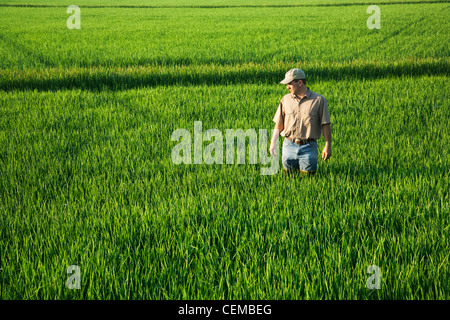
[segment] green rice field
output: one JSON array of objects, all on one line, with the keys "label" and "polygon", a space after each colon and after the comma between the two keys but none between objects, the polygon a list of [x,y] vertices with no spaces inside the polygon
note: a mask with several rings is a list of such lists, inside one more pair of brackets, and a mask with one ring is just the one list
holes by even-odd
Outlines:
[{"label": "green rice field", "polygon": [[[450,300],[450,196],[450,123],[449,82],[450,74],[450,1],[272,0],[73,1],[80,7],[81,29],[68,29],[68,1],[0,1],[0,279],[0,300],[98,300],[121,299],[169,300],[393,300]],[[327,98],[332,122],[332,158],[325,162],[320,158],[315,177],[287,176],[282,169],[272,175],[261,175],[264,163],[250,164],[248,150],[245,163],[174,164],[170,154],[178,142],[170,138],[175,129],[187,129],[193,137],[195,121],[201,121],[203,130],[218,129],[225,135],[226,129],[267,130],[267,155],[274,114],[287,88],[279,83],[288,69],[301,68],[307,75],[308,87]],[[379,5],[381,29],[368,29],[366,21],[372,15],[366,11],[369,5]],[[367,268],[375,264],[381,272],[379,289],[369,288]],[[80,289],[69,289],[67,268],[78,265]],[[318,140],[319,155],[325,142]],[[203,149],[212,142],[203,141]]]}]

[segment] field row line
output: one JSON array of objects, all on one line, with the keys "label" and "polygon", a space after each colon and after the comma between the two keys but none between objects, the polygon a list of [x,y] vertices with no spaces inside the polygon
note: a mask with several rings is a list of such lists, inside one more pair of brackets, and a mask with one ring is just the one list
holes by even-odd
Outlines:
[{"label": "field row line", "polygon": [[[251,5],[171,5],[173,6],[167,5],[83,5],[84,8],[118,8],[131,9],[135,8],[154,9],[192,8],[206,9],[227,8],[284,8],[307,7],[330,7],[353,6],[385,5],[395,5],[402,4],[406,5],[417,4],[427,4],[446,3],[450,3],[450,0],[435,0],[425,1],[389,1],[356,2],[334,3],[325,3],[303,4],[283,4],[275,5],[271,4]],[[53,8],[68,7],[66,5],[33,4],[0,4],[0,7],[12,7]]]},{"label": "field row line", "polygon": [[242,83],[277,83],[287,70],[294,67],[302,67],[312,81],[345,80],[355,79],[364,80],[399,77],[440,76],[450,76],[450,58],[428,58],[426,59],[407,59],[400,61],[366,61],[334,62],[330,63],[318,62],[314,63],[286,62],[273,64],[251,63],[228,65],[158,65],[116,66],[74,67],[66,68],[62,67],[39,69],[32,68],[23,70],[8,69],[0,70],[0,90],[53,90],[78,88],[95,90],[112,89],[128,89],[132,88],[179,85],[228,85]]}]

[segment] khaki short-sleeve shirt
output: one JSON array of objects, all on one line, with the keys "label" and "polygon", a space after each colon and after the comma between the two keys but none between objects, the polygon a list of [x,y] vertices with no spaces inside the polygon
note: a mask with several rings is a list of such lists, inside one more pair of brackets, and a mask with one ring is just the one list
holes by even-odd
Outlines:
[{"label": "khaki short-sleeve shirt", "polygon": [[287,138],[298,139],[313,139],[318,140],[321,136],[322,125],[325,124],[331,123],[329,113],[327,100],[322,96],[312,91],[308,88],[305,96],[301,99],[292,93],[283,96],[273,119],[275,123],[284,127],[283,131],[279,134]]}]

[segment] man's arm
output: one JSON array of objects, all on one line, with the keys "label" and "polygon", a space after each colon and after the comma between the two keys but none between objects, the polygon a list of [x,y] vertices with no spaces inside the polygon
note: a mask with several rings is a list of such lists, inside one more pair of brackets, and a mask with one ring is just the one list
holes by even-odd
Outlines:
[{"label": "man's arm", "polygon": [[328,160],[331,156],[332,155],[331,144],[332,139],[331,136],[331,126],[328,122],[328,124],[323,124],[322,127],[323,134],[325,141],[325,146],[323,150],[322,155],[323,160]]},{"label": "man's arm", "polygon": [[269,150],[271,155],[274,156],[276,156],[276,144],[280,135],[284,128],[285,127],[277,124],[276,123],[274,129],[273,133]]}]

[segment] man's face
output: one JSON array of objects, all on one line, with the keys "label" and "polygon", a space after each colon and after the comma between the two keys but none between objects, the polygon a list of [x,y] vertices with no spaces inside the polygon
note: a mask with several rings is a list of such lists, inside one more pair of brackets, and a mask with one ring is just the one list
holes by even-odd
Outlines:
[{"label": "man's face", "polygon": [[292,93],[296,94],[300,92],[300,88],[302,84],[302,82],[298,80],[294,80],[292,81],[286,85],[288,90]]}]

